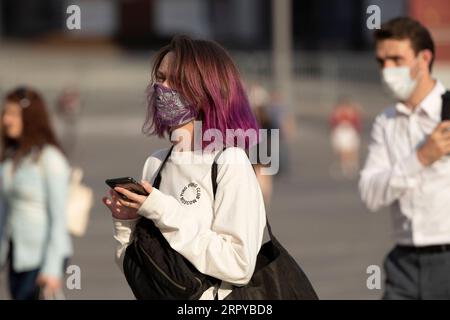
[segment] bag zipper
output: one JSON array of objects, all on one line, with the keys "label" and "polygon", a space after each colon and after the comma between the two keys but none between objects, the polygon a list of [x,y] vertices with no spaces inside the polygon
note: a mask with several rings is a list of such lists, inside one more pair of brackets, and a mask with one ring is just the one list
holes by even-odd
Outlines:
[{"label": "bag zipper", "polygon": [[178,288],[184,291],[186,291],[186,287],[183,286],[179,284],[173,280],[157,265],[154,261],[146,252],[143,248],[142,245],[138,244],[141,250],[152,264],[168,281]]}]

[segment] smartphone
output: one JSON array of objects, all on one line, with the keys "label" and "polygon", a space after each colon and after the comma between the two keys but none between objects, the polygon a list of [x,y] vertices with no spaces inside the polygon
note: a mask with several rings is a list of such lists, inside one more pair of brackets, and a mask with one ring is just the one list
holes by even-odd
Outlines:
[{"label": "smartphone", "polygon": [[450,120],[450,91],[448,91],[443,95],[442,96],[442,106],[441,119],[442,121],[449,120]]},{"label": "smartphone", "polygon": [[[139,195],[148,196],[149,194],[140,183],[139,183],[134,179],[130,177],[123,177],[119,178],[107,179],[105,182],[109,187],[113,189],[116,187],[121,187]],[[129,199],[125,196],[119,193],[119,194],[124,200],[128,200]]]}]

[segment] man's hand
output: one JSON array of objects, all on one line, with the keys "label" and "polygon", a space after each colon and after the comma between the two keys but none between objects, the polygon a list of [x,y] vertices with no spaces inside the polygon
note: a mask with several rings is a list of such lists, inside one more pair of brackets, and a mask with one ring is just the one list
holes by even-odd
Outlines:
[{"label": "man's hand", "polygon": [[442,157],[450,153],[450,121],[443,121],[437,126],[431,134],[423,145],[418,149],[417,154],[419,161],[425,166],[429,166]]}]

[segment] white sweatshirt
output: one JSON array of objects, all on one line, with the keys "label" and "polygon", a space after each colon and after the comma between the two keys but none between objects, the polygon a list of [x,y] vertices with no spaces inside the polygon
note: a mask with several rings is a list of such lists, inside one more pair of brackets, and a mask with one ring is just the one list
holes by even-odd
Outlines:
[{"label": "white sweatshirt", "polygon": [[[255,268],[256,258],[261,246],[266,222],[266,214],[261,190],[250,162],[245,152],[239,148],[227,148],[218,158],[217,185],[216,198],[214,202],[211,178],[211,166],[217,152],[202,154],[198,152],[180,151],[173,150],[161,173],[161,184],[158,191],[155,187],[137,213],[144,218],[152,219],[172,247],[193,264],[200,272],[222,280],[222,284],[218,291],[218,299],[224,299],[231,291],[232,285],[241,286],[247,284],[251,278]],[[137,220],[114,220],[116,246],[116,261],[121,269],[126,247],[131,241],[132,234]],[[159,167],[170,149],[163,149],[152,154],[145,163],[143,171],[143,179],[153,183]],[[215,288],[211,286],[199,299],[214,299]]]}]

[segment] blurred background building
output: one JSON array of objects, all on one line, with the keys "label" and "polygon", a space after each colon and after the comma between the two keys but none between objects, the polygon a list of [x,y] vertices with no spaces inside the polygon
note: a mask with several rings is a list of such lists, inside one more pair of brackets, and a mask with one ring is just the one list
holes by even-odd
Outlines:
[{"label": "blurred background building", "polygon": [[[143,52],[157,49],[174,35],[182,33],[201,38],[213,39],[234,51],[243,73],[265,80],[272,78],[273,65],[270,54],[274,43],[273,34],[274,9],[272,0],[65,0],[0,0],[0,36],[3,41],[28,41],[35,44],[68,45],[111,45],[123,49]],[[380,6],[382,22],[399,15],[408,15],[418,19],[431,29],[437,45],[437,62],[450,62],[450,13],[447,0],[351,0],[345,1],[323,0],[294,0],[289,2],[290,34],[285,35],[293,51],[292,67],[294,76],[310,76],[348,78],[355,80],[377,81],[377,74],[373,72],[375,66],[355,63],[355,53],[372,55],[372,31],[366,27],[367,7],[374,4]],[[82,8],[81,30],[68,30],[66,26],[66,8],[73,3]]]},{"label": "blurred background building", "polygon": [[[124,278],[114,264],[113,258],[111,218],[100,200],[107,190],[104,180],[111,177],[131,175],[139,179],[144,161],[155,149],[166,146],[168,142],[142,136],[140,131],[145,113],[145,90],[149,80],[152,54],[174,35],[181,33],[217,41],[226,47],[235,59],[246,83],[259,83],[270,91],[278,89],[292,96],[284,106],[289,112],[287,117],[299,128],[289,139],[290,173],[285,179],[275,179],[269,214],[274,231],[302,265],[314,284],[321,298],[379,298],[382,291],[366,289],[367,266],[381,264],[384,254],[392,245],[389,215],[385,212],[375,215],[368,215],[357,194],[356,180],[336,181],[329,173],[333,155],[329,140],[328,117],[336,102],[344,95],[362,107],[362,159],[364,155],[372,118],[392,101],[383,93],[373,52],[372,31],[366,27],[367,7],[374,4],[381,8],[381,23],[402,14],[417,18],[430,29],[437,45],[437,54],[434,75],[450,88],[450,1],[444,0],[109,0],[0,0],[0,95],[19,84],[27,84],[43,92],[50,106],[57,111],[61,95],[69,89],[77,97],[78,117],[67,130],[65,120],[55,112],[55,123],[62,134],[77,135],[76,139],[69,137],[71,161],[85,168],[85,182],[95,189],[96,199],[87,235],[75,241],[75,255],[71,262],[80,266],[82,271],[82,289],[67,292],[67,298],[102,299],[133,298]],[[67,7],[74,4],[81,8],[81,30],[67,30]],[[0,279],[0,298],[5,283]]]},{"label": "blurred background building", "polygon": [[[147,48],[155,48],[164,43],[174,34],[184,33],[203,38],[216,40],[229,48],[253,50],[271,48],[272,0],[73,0],[1,0],[0,5],[0,14],[1,37],[8,39],[32,39],[47,40],[65,37],[83,39],[103,38],[110,39],[123,46]],[[294,48],[310,50],[333,49],[362,50],[371,48],[371,34],[365,26],[367,6],[374,4],[380,6],[382,22],[400,15],[411,15],[427,25],[432,31],[441,53],[448,60],[450,56],[448,35],[450,22],[447,0],[425,0],[352,0],[341,2],[330,0],[294,0],[289,8],[293,19],[292,33]],[[67,31],[65,22],[67,17],[65,10],[71,3],[80,6],[83,14],[82,29],[78,32]]]}]

